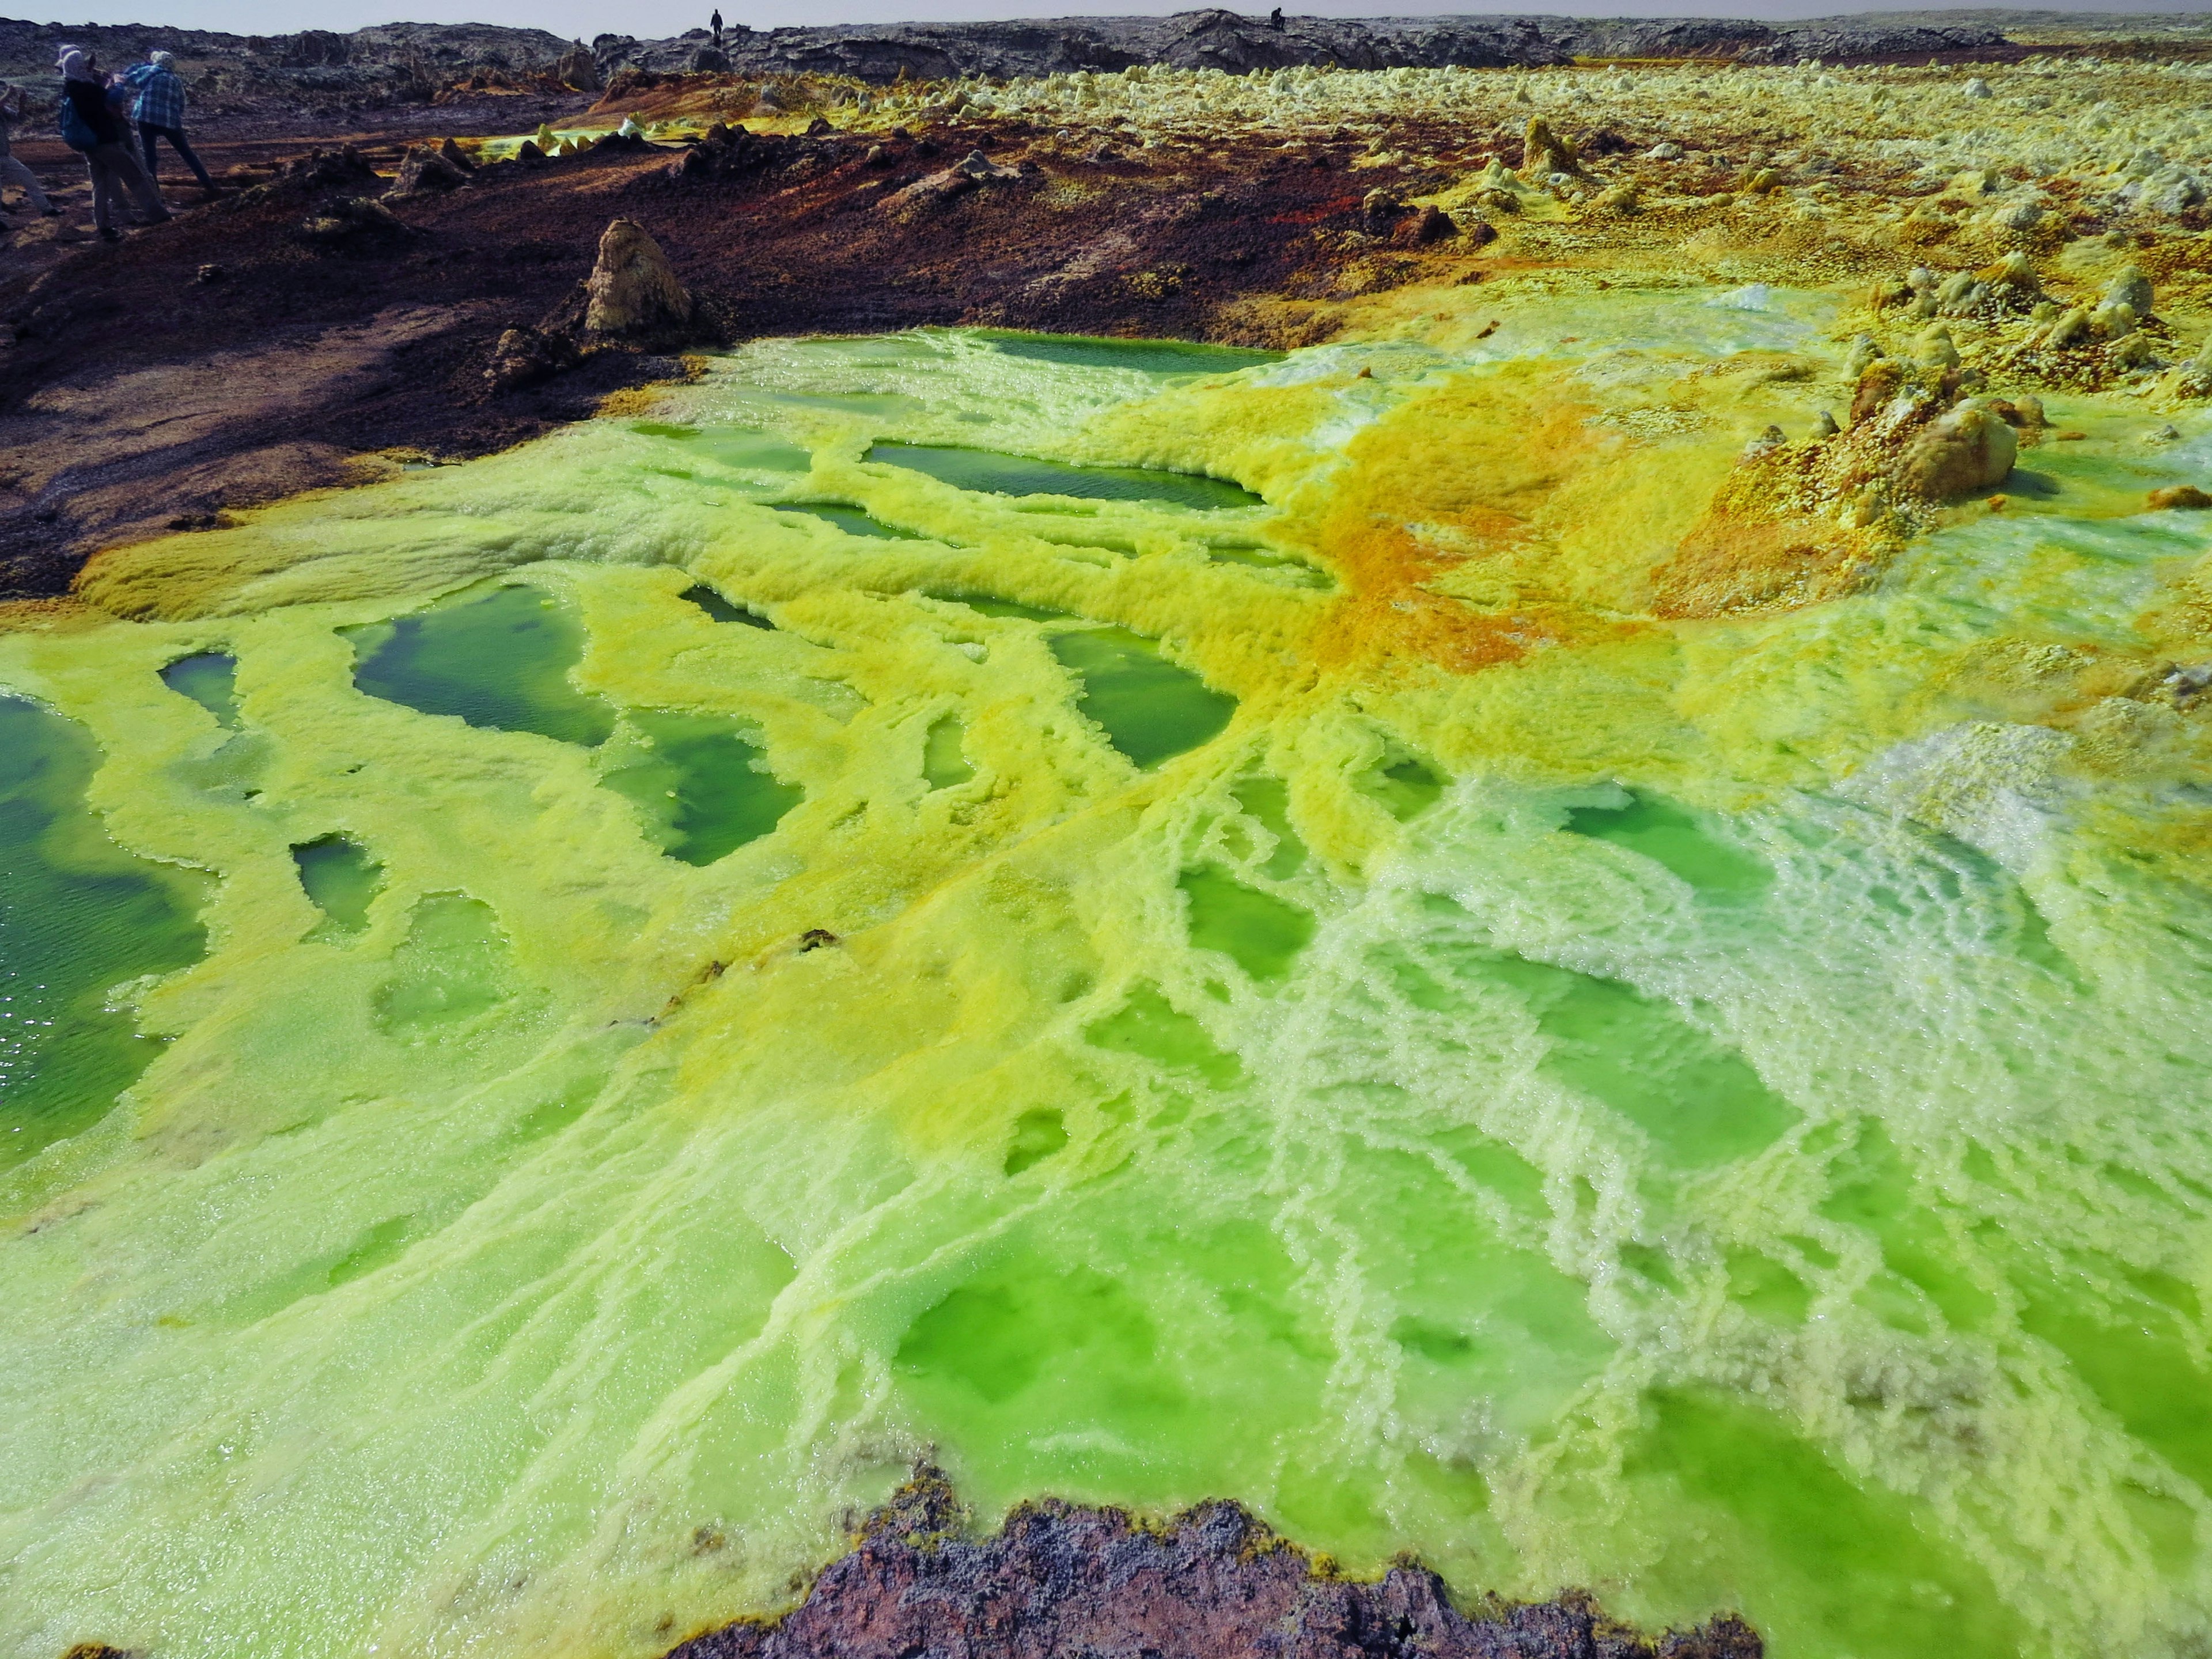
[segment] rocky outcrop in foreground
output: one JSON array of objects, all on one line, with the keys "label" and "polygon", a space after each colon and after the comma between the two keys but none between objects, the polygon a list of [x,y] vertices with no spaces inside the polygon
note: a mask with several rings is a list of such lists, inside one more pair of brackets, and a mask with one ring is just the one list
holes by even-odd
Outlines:
[{"label": "rocky outcrop in foreground", "polygon": [[1231,1502],[1204,1504],[1159,1528],[1145,1527],[1123,1512],[1046,1502],[1018,1508],[995,1538],[971,1540],[965,1514],[941,1474],[926,1468],[867,1523],[854,1550],[819,1575],[802,1604],[779,1620],[744,1620],[683,1643],[666,1659],[921,1659],[988,1654],[994,1659],[1055,1659],[1072,1655],[1146,1655],[1153,1659],[1761,1659],[1761,1638],[1733,1614],[1654,1639],[1607,1620],[1588,1599],[1569,1594],[1550,1603],[1514,1606],[1493,1600],[1466,1615],[1452,1606],[1441,1579],[1419,1565],[1401,1563],[1375,1583],[1336,1578]]}]

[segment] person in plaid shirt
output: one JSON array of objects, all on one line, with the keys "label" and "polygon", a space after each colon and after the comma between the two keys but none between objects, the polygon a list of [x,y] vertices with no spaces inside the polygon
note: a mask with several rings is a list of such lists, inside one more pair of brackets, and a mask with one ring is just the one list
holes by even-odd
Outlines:
[{"label": "person in plaid shirt", "polygon": [[146,173],[156,178],[155,137],[165,137],[187,165],[204,190],[214,193],[212,179],[186,140],[183,128],[186,98],[185,84],[173,70],[173,56],[166,51],[152,52],[147,64],[132,68],[125,78],[136,92],[132,113],[143,148]]}]

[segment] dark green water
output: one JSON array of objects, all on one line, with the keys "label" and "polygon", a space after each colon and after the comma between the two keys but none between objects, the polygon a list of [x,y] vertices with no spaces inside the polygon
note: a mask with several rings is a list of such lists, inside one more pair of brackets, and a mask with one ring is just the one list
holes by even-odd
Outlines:
[{"label": "dark green water", "polygon": [[366,927],[369,907],[382,886],[382,866],[362,846],[340,833],[293,846],[291,850],[304,891],[326,917],[318,933],[351,934]]},{"label": "dark green water", "polygon": [[1125,369],[1160,375],[1221,374],[1282,360],[1284,354],[1271,351],[1161,340],[1128,340],[981,330],[978,334],[1003,355],[1080,368]]},{"label": "dark green water", "polygon": [[1385,763],[1360,781],[1358,787],[1401,822],[1409,820],[1441,799],[1445,781],[1421,760],[1408,757]]},{"label": "dark green water", "polygon": [[1297,956],[1312,939],[1316,923],[1310,913],[1239,882],[1225,872],[1210,866],[1182,872],[1178,884],[1188,904],[1188,936],[1193,947],[1227,953],[1251,979],[1266,984],[1286,978]]},{"label": "dark green water", "polygon": [[777,781],[767,769],[761,752],[729,720],[667,711],[635,711],[629,716],[650,747],[647,757],[607,774],[605,786],[638,804],[646,814],[653,837],[670,856],[693,866],[706,866],[768,833],[804,796],[800,788]]},{"label": "dark green water", "polygon": [[897,539],[921,539],[915,532],[890,526],[849,505],[777,503],[776,512],[808,515],[828,523],[852,536],[872,538]]},{"label": "dark green water", "polygon": [[205,653],[178,659],[160,671],[162,681],[173,690],[203,706],[223,726],[234,729],[240,725],[234,683],[235,659],[225,653]]},{"label": "dark green water", "polygon": [[963,605],[987,617],[1000,619],[1012,619],[1042,623],[1083,620],[1073,614],[1028,605],[995,596],[967,592],[935,594],[932,597]]},{"label": "dark green water", "polygon": [[1578,807],[1569,811],[1566,827],[1574,833],[1610,842],[1658,862],[1699,892],[1715,897],[1738,897],[1757,893],[1771,883],[1771,872],[1753,856],[1716,838],[1703,827],[1695,815],[1675,803],[1650,793],[1630,791],[1625,805]]},{"label": "dark green water", "polygon": [[358,658],[355,683],[364,693],[430,714],[457,716],[472,726],[538,734],[589,747],[603,742],[613,729],[615,710],[603,700],[575,690],[567,675],[581,657],[584,632],[565,607],[532,586],[516,584],[350,632]]},{"label": "dark green water", "polygon": [[[603,699],[577,691],[567,673],[580,659],[585,633],[564,606],[527,585],[515,585],[356,632],[356,684],[368,693],[429,713],[457,715],[472,725],[536,733],[590,748],[604,744],[615,729],[617,710]],[[694,865],[709,864],[770,830],[803,793],[765,771],[758,748],[727,719],[667,711],[631,711],[630,720],[643,740],[643,755],[607,772],[604,783],[645,809],[651,838],[672,857]],[[769,629],[774,624],[698,584],[681,595],[718,621]],[[342,854],[331,853],[315,866],[314,879],[343,884]],[[310,881],[308,862],[302,859],[302,882]],[[312,884],[309,896],[325,902]]]},{"label": "dark green water", "polygon": [[923,757],[924,778],[933,790],[948,787],[970,781],[975,774],[974,767],[966,757],[964,747],[965,730],[963,723],[955,715],[945,715],[933,723],[926,734]]},{"label": "dark green water", "polygon": [[1266,571],[1295,586],[1325,591],[1334,589],[1335,582],[1327,573],[1304,562],[1245,544],[1219,544],[1208,546],[1207,556],[1210,561]]},{"label": "dark green water", "polygon": [[1164,502],[1196,509],[1212,510],[1260,505],[1261,498],[1231,483],[1203,477],[1150,468],[1079,467],[984,450],[886,441],[873,444],[864,459],[911,469],[964,490],[1017,495],[1049,495],[1096,500]]},{"label": "dark green water", "polygon": [[[632,423],[631,429],[642,435],[666,440],[683,447],[677,453],[686,460],[702,461],[717,467],[750,472],[805,472],[811,467],[811,456],[804,448],[754,428],[730,426],[693,426],[643,422]],[[654,469],[670,476],[690,478],[696,474],[680,463]]]},{"label": "dark green water", "polygon": [[772,629],[775,625],[763,617],[732,604],[711,587],[704,585],[696,585],[682,592],[681,598],[696,605],[717,622],[748,625],[764,629]]},{"label": "dark green water", "polygon": [[1164,659],[1155,642],[1121,628],[1074,629],[1051,635],[1049,644],[1059,661],[1079,678],[1084,687],[1079,702],[1084,713],[1103,727],[1111,744],[1139,767],[1147,769],[1213,738],[1226,726],[1236,708],[1236,699],[1206,687],[1199,676]]},{"label": "dark green water", "polygon": [[0,1168],[95,1123],[162,1047],[135,1035],[129,1014],[104,1011],[104,993],[124,981],[185,967],[204,954],[206,936],[195,918],[202,894],[191,876],[128,856],[113,844],[84,799],[97,755],[88,738],[72,723],[26,702],[0,696]]}]

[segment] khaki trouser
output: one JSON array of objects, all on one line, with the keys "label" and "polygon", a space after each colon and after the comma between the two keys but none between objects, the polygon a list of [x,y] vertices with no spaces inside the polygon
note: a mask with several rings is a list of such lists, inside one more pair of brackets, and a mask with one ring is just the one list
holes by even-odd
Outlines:
[{"label": "khaki trouser", "polygon": [[21,186],[27,195],[32,206],[42,212],[48,210],[51,204],[37,179],[23,161],[0,149],[0,185],[10,181]]},{"label": "khaki trouser", "polygon": [[102,231],[112,228],[112,210],[125,191],[136,201],[143,215],[156,222],[165,222],[172,216],[162,202],[158,191],[125,143],[100,144],[85,153],[94,191],[94,221]]}]

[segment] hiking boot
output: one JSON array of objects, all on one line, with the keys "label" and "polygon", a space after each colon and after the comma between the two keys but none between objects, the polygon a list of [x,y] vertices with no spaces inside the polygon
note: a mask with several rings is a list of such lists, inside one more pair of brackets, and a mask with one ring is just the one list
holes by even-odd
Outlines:
[{"label": "hiking boot", "polygon": [[112,227],[104,227],[99,228],[97,233],[100,240],[110,242],[119,242],[125,240],[123,232]]}]

